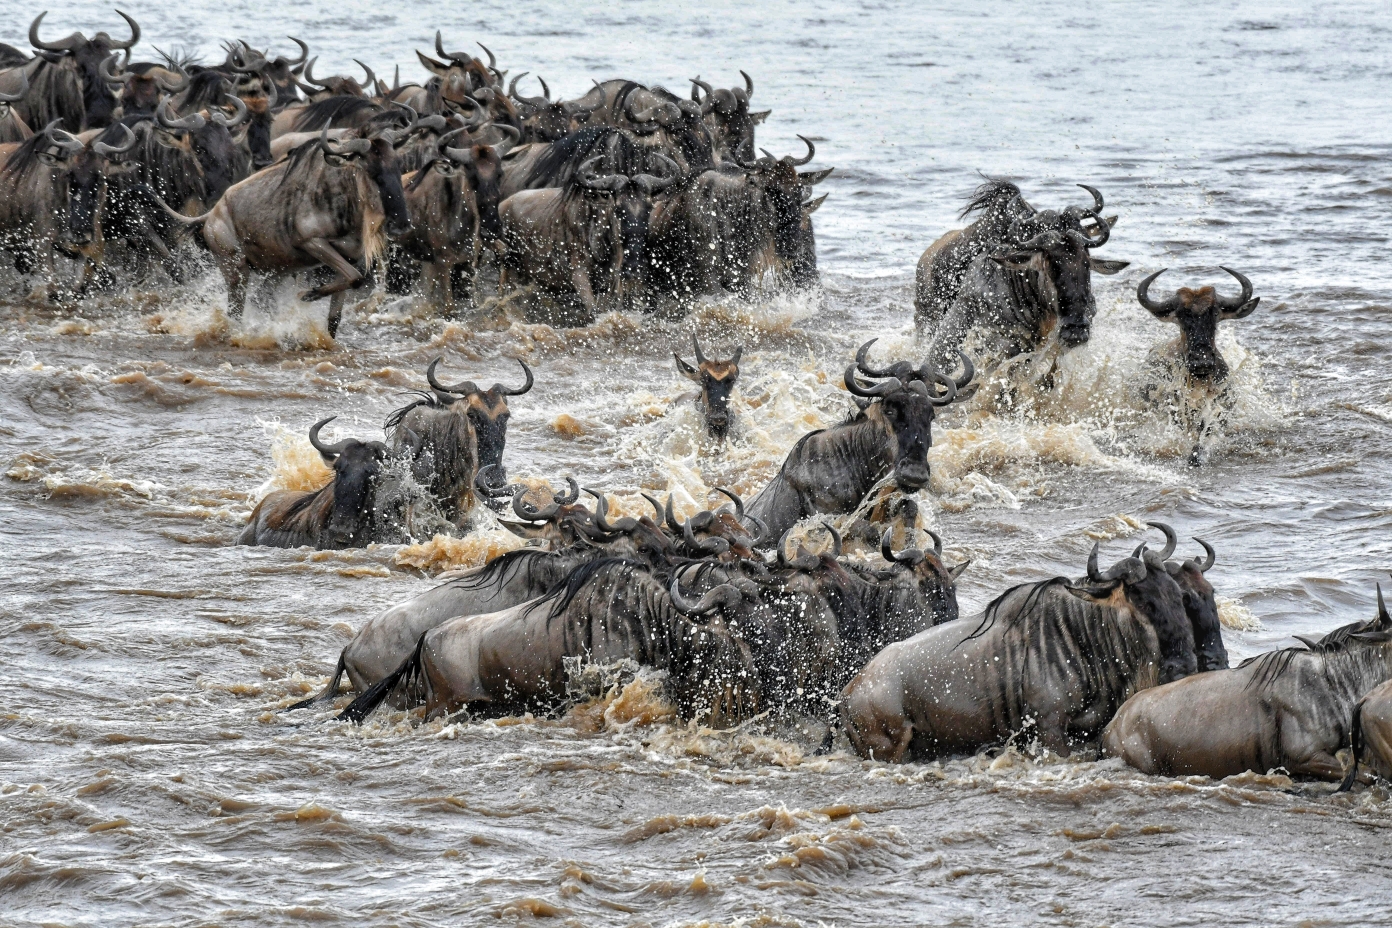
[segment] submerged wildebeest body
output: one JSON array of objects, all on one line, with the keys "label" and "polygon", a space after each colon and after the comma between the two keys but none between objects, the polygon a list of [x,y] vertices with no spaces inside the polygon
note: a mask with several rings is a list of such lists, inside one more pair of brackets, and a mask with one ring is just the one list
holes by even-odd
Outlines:
[{"label": "submerged wildebeest body", "polygon": [[692,398],[702,415],[708,435],[721,440],[729,433],[731,422],[729,402],[740,373],[739,364],[742,354],[742,346],[737,348],[732,356],[727,360],[707,359],[704,355],[694,332],[692,338],[696,364],[690,364],[674,351],[674,357],[679,373],[699,385],[699,392]]},{"label": "submerged wildebeest body", "polygon": [[329,336],[336,336],[346,290],[365,281],[364,271],[353,263],[372,264],[385,254],[387,234],[400,235],[410,229],[410,221],[391,143],[383,137],[332,142],[325,135],[294,150],[286,159],[231,187],[210,212],[190,220],[170,211],[178,221],[202,227],[202,239],[216,258],[227,283],[229,314],[239,317],[244,308],[250,271],[282,274],[323,265],[337,272],[337,279],[300,294],[303,301],[331,297],[328,319]]},{"label": "submerged wildebeest body", "polygon": [[[1052,333],[1065,350],[1088,342],[1096,304],[1091,285],[1091,271],[1114,275],[1129,263],[1092,258],[1091,250],[1107,244],[1112,226],[1100,215],[1104,203],[1099,192],[1087,187],[1095,199],[1094,207],[1024,212],[1012,219],[1003,239],[970,260],[949,305],[937,321],[928,352],[930,362],[944,364],[969,341],[979,363],[993,364],[1038,349]],[[934,293],[920,318],[927,320],[950,289],[944,280],[941,297]],[[950,247],[944,246],[935,259],[951,263]],[[1010,216],[1014,207],[1004,206],[989,215]],[[955,243],[968,251],[964,236]]]},{"label": "submerged wildebeest body", "polygon": [[978,617],[938,626],[883,649],[848,685],[841,696],[841,718],[852,744],[861,756],[896,762],[971,752],[1021,736],[1057,753],[1068,754],[1073,746],[1095,739],[1120,706],[1134,693],[1193,672],[1195,665],[1192,637],[1178,587],[1164,570],[1148,570],[1143,557],[1129,557],[1104,573],[1097,570],[1097,547],[1093,548],[1086,582],[1076,585],[1063,578],[1018,586],[1001,595]]},{"label": "submerged wildebeest body", "polygon": [[[851,513],[873,486],[892,473],[901,490],[920,490],[929,483],[928,449],[932,441],[931,427],[937,409],[949,405],[975,374],[970,361],[961,354],[964,370],[953,380],[926,364],[918,368],[901,361],[881,371],[867,366],[866,355],[873,340],[863,345],[843,377],[849,392],[866,400],[857,415],[842,424],[807,434],[790,451],[777,474],[750,503],[749,511],[768,526],[768,538],[777,538],[798,521],[815,513]],[[880,378],[880,382],[866,387],[859,377]]]},{"label": "submerged wildebeest body", "polygon": [[87,284],[94,262],[100,259],[102,244],[101,218],[107,191],[108,159],[130,152],[137,140],[124,128],[125,144],[117,145],[95,140],[87,143],[58,128],[57,120],[13,149],[0,167],[0,247],[15,255],[16,265],[23,271],[38,270],[50,294],[58,290],[56,258],[58,251],[88,259],[82,287]]},{"label": "submerged wildebeest body", "polygon": [[29,127],[46,126],[59,119],[63,129],[74,133],[107,126],[115,116],[117,99],[102,71],[102,64],[116,51],[128,50],[138,43],[141,34],[139,24],[129,16],[118,12],[131,28],[130,40],[118,41],[102,31],[89,40],[78,31],[59,41],[43,41],[38,33],[46,12],[35,18],[29,28],[29,42],[39,53],[23,65],[0,74],[0,92],[12,93],[25,81],[28,86],[23,98],[12,104]]},{"label": "submerged wildebeest body", "polygon": [[330,417],[316,423],[309,430],[309,441],[333,469],[332,480],[317,491],[280,490],[270,493],[257,504],[238,540],[238,544],[283,547],[309,546],[324,549],[360,547],[398,535],[396,514],[387,511],[379,497],[389,453],[383,443],[346,439],[334,445],[324,444],[319,437],[320,430],[335,417]]},{"label": "submerged wildebeest body", "polygon": [[437,380],[436,370],[442,358],[434,359],[425,373],[432,392],[419,394],[422,398],[394,412],[384,424],[395,453],[409,459],[414,479],[434,496],[445,518],[455,522],[465,515],[471,503],[476,475],[485,470],[504,481],[506,473],[502,463],[510,414],[508,397],[526,394],[534,384],[534,376],[526,363],[519,360],[526,380],[519,388],[509,388],[499,382],[484,390],[471,380],[448,386]]},{"label": "submerged wildebeest body", "polygon": [[[556,707],[565,697],[565,659],[579,657],[599,665],[627,659],[668,672],[667,686],[682,717],[721,726],[757,713],[758,671],[749,649],[719,620],[696,624],[679,611],[665,586],[636,562],[603,559],[580,567],[547,596],[498,612],[453,619],[423,634],[411,658],[350,705],[340,717],[360,721],[399,687],[421,694],[430,717],[461,709],[491,715]],[[732,586],[725,585],[705,595],[704,600],[741,596]]]},{"label": "submerged wildebeest body", "polygon": [[1149,286],[1167,269],[1162,269],[1146,277],[1137,287],[1137,301],[1157,319],[1179,325],[1180,333],[1174,356],[1189,380],[1219,385],[1228,376],[1228,367],[1215,342],[1219,321],[1243,319],[1252,314],[1258,307],[1261,298],[1252,298],[1253,289],[1250,280],[1237,271],[1221,267],[1239,282],[1241,290],[1237,297],[1220,296],[1211,285],[1195,289],[1182,287],[1172,296],[1163,300],[1153,300],[1149,294]]},{"label": "submerged wildebeest body", "polygon": [[1102,744],[1105,752],[1146,773],[1168,775],[1204,775],[1219,779],[1249,770],[1262,773],[1279,767],[1296,776],[1338,781],[1346,772],[1335,755],[1348,739],[1353,710],[1363,695],[1392,676],[1392,622],[1379,595],[1379,610],[1376,619],[1343,626],[1317,641],[1301,638],[1306,647],[1283,649],[1248,659],[1236,668],[1201,674],[1135,695],[1108,725]]}]

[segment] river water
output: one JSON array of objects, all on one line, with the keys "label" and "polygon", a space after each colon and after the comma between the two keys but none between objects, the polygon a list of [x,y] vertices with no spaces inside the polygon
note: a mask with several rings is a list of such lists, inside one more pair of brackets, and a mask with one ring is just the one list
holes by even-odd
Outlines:
[{"label": "river water", "polygon": [[[0,274],[0,667],[0,923],[19,925],[443,925],[547,922],[578,925],[1387,924],[1389,794],[1331,795],[1329,787],[1256,774],[1220,782],[1144,777],[1111,761],[983,756],[900,768],[815,751],[794,733],[753,727],[730,734],[679,727],[644,680],[559,718],[422,724],[403,713],[378,713],[364,728],[276,712],[320,685],[352,631],[385,607],[430,587],[432,574],[505,547],[503,535],[329,554],[230,546],[259,494],[324,479],[302,435],[313,420],[337,413],[337,435],[371,436],[437,354],[452,379],[517,381],[516,356],[536,368],[537,389],[514,402],[507,461],[513,475],[555,480],[572,473],[631,502],[639,486],[703,502],[711,485],[756,491],[799,435],[847,413],[838,375],[859,342],[878,335],[880,353],[913,357],[911,269],[922,248],[949,228],[979,172],[1016,179],[1037,207],[1087,203],[1078,181],[1100,187],[1120,221],[1102,256],[1133,262],[1120,276],[1094,279],[1100,308],[1092,342],[1063,359],[1055,392],[1024,410],[952,409],[935,432],[932,517],[955,557],[974,558],[960,586],[964,615],[1012,583],[1080,570],[1094,538],[1114,557],[1133,547],[1144,519],[1161,518],[1216,545],[1215,583],[1234,660],[1372,614],[1373,586],[1392,562],[1392,391],[1386,373],[1392,267],[1384,260],[1392,215],[1390,9],[1385,3],[1033,4],[628,4],[603,11],[580,4],[416,3],[403,10],[310,0],[292,6],[152,0],[135,9],[149,45],[214,48],[233,35],[283,51],[294,33],[320,55],[316,73],[353,72],[352,57],[413,77],[438,25],[452,49],[482,39],[509,69],[542,74],[556,93],[575,97],[595,78],[624,76],[681,89],[692,75],[727,86],[753,75],[756,108],[773,108],[759,144],[799,154],[804,133],[835,172],[816,218],[824,285],[811,294],[707,306],[680,323],[607,315],[585,330],[555,330],[497,310],[448,322],[407,301],[374,297],[349,309],[337,344],[322,332],[322,304],[223,320],[221,281],[120,292],[63,312],[27,305],[13,272]],[[1263,301],[1255,316],[1224,325],[1220,342],[1233,370],[1224,415],[1192,468],[1193,435],[1136,398],[1151,350],[1177,334],[1135,305],[1135,282],[1166,265],[1161,291],[1189,282],[1232,287],[1218,263],[1246,272]],[[710,353],[744,344],[738,435],[722,450],[702,446],[671,359],[697,329]],[[103,4],[81,1],[49,15],[45,37],[123,26]],[[2,40],[20,44],[32,10],[9,5]]]}]

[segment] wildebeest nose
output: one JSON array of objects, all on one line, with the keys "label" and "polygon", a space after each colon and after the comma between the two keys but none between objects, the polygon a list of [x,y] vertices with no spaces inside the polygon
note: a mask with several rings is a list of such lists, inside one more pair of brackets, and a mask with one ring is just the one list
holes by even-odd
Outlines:
[{"label": "wildebeest nose", "polygon": [[1076,347],[1086,343],[1090,336],[1090,326],[1082,325],[1078,326],[1064,326],[1060,331],[1059,336],[1061,343],[1068,347]]},{"label": "wildebeest nose", "polygon": [[391,235],[403,235],[409,232],[412,227],[410,221],[404,222],[394,222],[388,224],[388,233]]}]

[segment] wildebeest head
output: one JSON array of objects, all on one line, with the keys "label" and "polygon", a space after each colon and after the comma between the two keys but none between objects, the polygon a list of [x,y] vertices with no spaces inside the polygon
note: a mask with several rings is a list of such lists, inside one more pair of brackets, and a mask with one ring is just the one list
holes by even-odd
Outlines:
[{"label": "wildebeest head", "polygon": [[754,91],[754,82],[746,72],[740,71],[746,86],[716,89],[698,77],[692,80],[692,100],[700,103],[703,115],[710,121],[713,149],[724,159],[732,158],[752,160],[755,152],[755,127],[767,118],[772,111],[750,112],[750,99]]},{"label": "wildebeest head", "polygon": [[596,507],[591,520],[597,532],[590,536],[592,541],[605,544],[609,554],[639,558],[648,563],[656,565],[669,563],[673,548],[672,542],[663,531],[660,524],[663,514],[662,508],[653,497],[643,494],[655,511],[655,516],[635,518],[626,516],[610,522],[607,500],[603,493],[586,487],[584,491],[596,499]]},{"label": "wildebeest head", "polygon": [[[705,510],[683,521],[675,517],[672,495],[669,495],[663,514],[667,528],[682,539],[691,555],[699,557],[716,557],[728,560],[754,558],[753,549],[763,542],[768,528],[762,521],[747,513],[743,502],[739,496],[726,488],[716,487],[716,491],[727,497],[733,504],[733,509]],[[653,505],[658,505],[651,497],[647,497]]]},{"label": "wildebeest head", "polygon": [[125,138],[122,144],[106,143],[99,137],[88,144],[59,128],[59,118],[55,120],[16,149],[4,167],[8,173],[34,169],[50,171],[65,207],[59,236],[63,245],[82,251],[100,241],[100,214],[106,191],[106,176],[109,169],[108,159],[129,152],[138,142],[128,127],[120,126],[118,132]]},{"label": "wildebeest head", "polygon": [[938,623],[956,620],[959,616],[955,582],[972,562],[968,560],[949,568],[942,561],[943,540],[933,531],[926,531],[933,543],[932,552],[916,548],[907,548],[896,553],[892,548],[893,527],[887,529],[881,539],[881,555],[893,568],[909,571]]},{"label": "wildebeest head", "polygon": [[581,165],[575,174],[575,182],[578,188],[591,193],[612,195],[619,228],[622,251],[621,277],[627,280],[643,280],[648,274],[648,257],[647,252],[648,226],[654,196],[675,184],[681,175],[679,166],[660,152],[654,152],[650,157],[659,164],[660,175],[637,171],[631,175],[600,172],[600,165],[606,156],[597,155]]},{"label": "wildebeest head", "polygon": [[1231,269],[1222,267],[1241,284],[1241,293],[1235,297],[1219,296],[1212,285],[1194,289],[1183,287],[1167,300],[1157,301],[1149,298],[1148,286],[1166,270],[1155,271],[1138,285],[1137,298],[1141,305],[1158,319],[1177,324],[1181,331],[1181,348],[1184,364],[1190,376],[1201,381],[1221,382],[1228,375],[1228,367],[1216,345],[1217,326],[1220,321],[1246,318],[1257,309],[1260,299],[1252,297],[1252,284],[1244,275]]},{"label": "wildebeest head", "polygon": [[534,385],[533,373],[526,363],[518,359],[526,380],[520,387],[510,388],[498,383],[485,390],[472,381],[466,381],[453,385],[444,385],[437,379],[436,370],[443,358],[437,358],[428,366],[426,375],[429,383],[445,403],[462,402],[466,404],[468,417],[475,431],[480,472],[490,468],[500,481],[505,481],[506,474],[502,464],[510,415],[508,397],[525,395]]},{"label": "wildebeest head", "polygon": [[1204,548],[1205,555],[1184,560],[1166,560],[1174,551],[1177,539],[1172,528],[1161,522],[1146,523],[1166,534],[1166,547],[1157,555],[1147,551],[1146,556],[1148,568],[1161,564],[1180,588],[1184,608],[1193,629],[1198,670],[1202,672],[1228,668],[1228,655],[1221,636],[1221,625],[1213,588],[1204,575],[1215,563],[1216,555],[1212,546],[1202,539],[1193,539]]},{"label": "wildebeest head", "polygon": [[443,61],[433,59],[417,51],[417,56],[421,63],[439,82],[439,95],[442,102],[456,111],[463,107],[474,108],[474,92],[489,88],[494,82],[494,76],[481,61],[465,52],[445,52],[441,33],[437,30],[435,41],[436,53]]},{"label": "wildebeest head", "polygon": [[264,66],[259,70],[259,75],[266,83],[259,89],[267,96],[275,95],[284,103],[288,103],[298,98],[298,89],[296,81],[301,74],[308,59],[308,47],[304,42],[294,37],[287,37],[299,47],[300,53],[299,58],[289,58],[282,55],[272,59],[263,55]]},{"label": "wildebeest head", "polygon": [[1159,683],[1167,683],[1197,672],[1197,666],[1192,625],[1184,608],[1183,594],[1154,552],[1149,552],[1142,544],[1133,554],[1103,572],[1098,565],[1100,542],[1095,542],[1087,564],[1087,582],[1069,587],[1070,592],[1084,600],[1107,601],[1119,593],[1132,610],[1149,622],[1156,634],[1160,652]]},{"label": "wildebeest head", "polygon": [[202,127],[190,131],[189,138],[192,151],[202,170],[206,189],[205,203],[215,203],[231,185],[238,180],[239,154],[235,134],[249,119],[248,108],[240,97],[229,94],[224,96],[224,101],[234,112],[230,115],[219,107],[210,107],[206,112],[206,122]]},{"label": "wildebeest head", "polygon": [[549,89],[544,80],[538,77],[543,96],[527,96],[517,92],[517,83],[529,72],[521,72],[509,82],[508,95],[516,103],[522,123],[522,141],[528,143],[536,142],[545,143],[555,142],[576,129],[579,124],[581,115],[587,118],[589,113],[601,106],[602,102],[590,104],[554,101],[550,98]]},{"label": "wildebeest head", "polygon": [[[958,392],[969,384],[975,372],[971,361],[959,351],[964,371],[954,378],[943,375],[927,364],[915,369],[909,362],[899,361],[885,369],[870,368],[866,359],[869,348],[878,339],[871,339],[858,350],[855,362],[844,372],[844,383],[850,393],[869,401],[861,405],[861,416],[875,423],[894,443],[893,474],[900,489],[910,492],[927,486],[930,476],[927,453],[932,441],[931,429],[937,408],[947,406],[955,400]],[[860,381],[861,376],[880,380],[868,386]]]},{"label": "wildebeest head", "polygon": [[520,136],[518,131],[509,126],[500,126],[504,140],[491,144],[475,141],[466,147],[458,148],[449,146],[447,140],[456,133],[468,131],[461,129],[442,137],[439,144],[451,161],[465,169],[470,187],[474,190],[479,220],[479,233],[481,241],[486,244],[497,241],[501,238],[502,230],[498,209],[501,201],[502,159],[515,145]]},{"label": "wildebeest head", "polygon": [[[317,56],[305,63],[302,73],[303,81],[297,81],[297,85],[311,102],[317,102],[333,97],[343,96],[367,99],[377,92],[375,75],[367,65],[357,62],[365,71],[365,81],[361,83],[352,77],[336,75],[321,79],[314,77],[313,70]],[[259,61],[257,70],[260,74]]]},{"label": "wildebeest head", "polygon": [[333,505],[324,531],[336,544],[349,544],[360,541],[370,533],[373,519],[376,493],[385,470],[389,452],[385,444],[347,439],[332,445],[323,443],[319,437],[320,430],[336,417],[329,417],[314,424],[309,431],[310,442],[334,471],[333,486]]},{"label": "wildebeest head", "polygon": [[128,50],[138,43],[141,34],[139,24],[124,12],[116,11],[131,27],[131,39],[119,42],[104,32],[99,32],[90,40],[78,31],[56,42],[44,42],[39,35],[39,27],[46,14],[46,10],[32,22],[29,29],[29,41],[52,70],[52,80],[35,78],[36,83],[42,83],[46,92],[52,94],[65,94],[62,84],[69,84],[68,94],[73,88],[80,92],[82,113],[59,113],[40,106],[46,122],[57,116],[63,116],[65,125],[74,130],[105,127],[112,121],[117,101],[102,73],[102,65],[114,50]]},{"label": "wildebeest head", "polygon": [[739,163],[764,192],[775,255],[795,285],[804,286],[814,284],[817,279],[814,237],[811,216],[826,198],[811,199],[812,188],[832,173],[832,168],[803,172],[796,170],[815,158],[816,149],[812,141],[799,135],[809,150],[801,159],[788,155],[778,159],[765,149],[757,161]]},{"label": "wildebeest head", "polygon": [[713,360],[705,358],[694,332],[692,338],[696,362],[695,367],[674,352],[674,359],[681,374],[700,386],[700,405],[705,415],[707,430],[712,437],[725,438],[730,424],[729,400],[740,372],[739,363],[742,353],[742,346],[737,348],[732,356],[725,360]]},{"label": "wildebeest head", "polygon": [[123,118],[138,114],[153,114],[163,95],[179,93],[188,87],[190,78],[176,67],[167,67],[143,61],[117,71],[120,55],[112,54],[100,67],[103,80],[120,87],[120,100]]},{"label": "wildebeest head", "polygon": [[1050,315],[1058,319],[1058,336],[1062,347],[1071,348],[1086,344],[1090,337],[1091,323],[1096,311],[1096,304],[1091,285],[1091,271],[1113,275],[1128,266],[1129,262],[1100,260],[1092,257],[1091,250],[1107,244],[1112,226],[1100,214],[1105,205],[1101,195],[1095,188],[1079,184],[1091,193],[1095,202],[1092,208],[1071,207],[1061,212],[1045,210],[1018,219],[1011,224],[1008,238],[1018,245],[990,257],[1007,269],[1028,274],[1032,278],[1036,295]]}]

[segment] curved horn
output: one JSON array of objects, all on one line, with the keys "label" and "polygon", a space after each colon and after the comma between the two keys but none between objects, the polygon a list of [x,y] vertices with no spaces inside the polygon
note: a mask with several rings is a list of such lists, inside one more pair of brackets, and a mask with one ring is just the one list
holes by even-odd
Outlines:
[{"label": "curved horn", "polygon": [[560,510],[561,504],[555,501],[550,505],[543,508],[534,507],[525,501],[523,491],[513,495],[512,504],[513,511],[523,520],[534,522],[542,522],[551,520]]},{"label": "curved horn", "polygon": [[1138,286],[1136,295],[1138,301],[1145,309],[1158,316],[1167,316],[1173,314],[1179,307],[1178,295],[1172,296],[1166,300],[1158,302],[1149,297],[1148,288],[1168,268],[1163,268],[1142,280]]},{"label": "curved horn", "polygon": [[337,155],[348,153],[361,155],[369,151],[372,143],[367,139],[352,139],[340,142],[331,141],[327,135],[328,129],[327,123],[321,131],[320,146],[327,153]]},{"label": "curved horn", "polygon": [[792,165],[797,166],[807,165],[814,158],[816,150],[813,142],[806,137],[799,134],[797,137],[805,143],[808,149],[807,155],[800,159],[795,159],[790,156],[785,156],[785,160]]},{"label": "curved horn", "polygon": [[531,390],[534,384],[534,379],[532,371],[526,363],[520,359],[516,359],[522,368],[526,379],[524,383],[521,387],[512,389],[504,387],[500,384],[494,386],[504,395],[509,396],[516,396],[525,394]]},{"label": "curved horn", "polygon": [[114,52],[101,62],[98,69],[101,77],[105,82],[115,84],[126,84],[136,76],[130,73],[118,74],[113,73],[109,66],[113,66],[121,57],[120,52]]},{"label": "curved horn", "polygon": [[730,546],[727,540],[723,538],[715,537],[699,540],[695,538],[692,528],[695,517],[683,521],[682,526],[683,538],[692,549],[702,553],[718,555],[727,552]]},{"label": "curved horn", "polygon": [[330,416],[315,423],[309,430],[309,440],[312,446],[326,458],[332,459],[345,451],[352,439],[346,439],[336,444],[330,445],[322,443],[319,437],[320,432],[325,425],[334,420],[337,416]]},{"label": "curved horn", "polygon": [[707,360],[700,347],[696,334],[693,332],[692,336],[693,346],[697,363],[698,366],[704,364]]},{"label": "curved horn", "polygon": [[209,117],[211,121],[230,130],[239,127],[248,120],[249,116],[248,110],[244,102],[238,96],[231,94],[224,94],[224,97],[234,109],[234,115],[229,117],[216,108],[210,110]]},{"label": "curved horn", "polygon": [[177,82],[172,82],[159,75],[155,76],[156,84],[167,94],[175,94],[186,90],[190,82],[190,76],[176,64],[171,64],[171,67],[161,70],[171,71],[177,75],[179,79]]},{"label": "curved horn", "polygon": [[54,52],[70,52],[82,39],[80,34],[76,33],[58,42],[44,42],[39,38],[38,29],[48,11],[43,11],[33,20],[29,28],[28,38],[31,46],[37,49]]},{"label": "curved horn", "polygon": [[681,167],[661,152],[654,152],[652,156],[662,168],[664,173],[660,176],[646,173],[637,173],[630,178],[631,182],[645,193],[650,195],[658,193],[670,187],[677,182],[681,174]]},{"label": "curved horn", "polygon": [[432,388],[443,393],[451,393],[459,395],[467,395],[478,391],[477,385],[472,381],[467,380],[452,386],[443,385],[438,380],[435,372],[437,367],[444,358],[438,356],[428,367],[426,373],[427,381]]},{"label": "curved horn", "polygon": [[950,405],[957,397],[958,386],[955,380],[933,370],[932,375],[932,381],[942,385],[945,392],[940,396],[936,396],[930,393],[928,397],[930,404],[939,407]]},{"label": "curved horn", "polygon": [[1105,206],[1105,202],[1101,193],[1095,188],[1089,185],[1079,183],[1078,186],[1091,194],[1094,200],[1094,205],[1090,212],[1106,225],[1106,223],[1100,219],[1100,215]]},{"label": "curved horn", "polygon": [[[751,77],[747,73],[742,70],[740,72],[746,84],[745,92],[747,97],[752,97],[754,90],[754,83]],[[811,144],[809,141],[809,147]]]},{"label": "curved horn", "polygon": [[656,498],[645,492],[639,493],[651,504],[655,511],[654,521],[660,524],[664,514],[663,506]]},{"label": "curved horn", "polygon": [[286,36],[299,47],[301,53],[299,59],[284,59],[285,63],[290,67],[294,67],[304,63],[308,57],[308,48],[307,44],[299,39],[292,36]]},{"label": "curved horn", "polygon": [[198,112],[186,117],[178,118],[173,117],[172,103],[170,97],[165,97],[156,109],[156,122],[164,129],[198,131],[206,125],[206,119]]},{"label": "curved horn", "polygon": [[923,529],[933,542],[934,548],[934,555],[940,559],[943,551],[943,542],[940,536],[935,532],[928,529]]},{"label": "curved horn", "polygon": [[377,81],[374,72],[366,64],[355,58],[354,62],[358,64],[364,71],[366,76],[366,83],[365,87],[370,91],[370,95],[375,94],[377,90]]},{"label": "curved horn", "polygon": [[709,83],[705,82],[698,77],[689,80],[693,87],[691,98],[694,102],[701,103],[700,93],[704,92],[707,98],[703,107],[703,111],[708,111],[710,100],[714,93],[714,88]]},{"label": "curved horn", "polygon": [[23,99],[27,96],[30,86],[27,70],[22,67],[17,69],[20,73],[20,86],[17,92],[13,94],[0,93],[0,104],[5,104],[17,102]]},{"label": "curved horn", "polygon": [[1146,525],[1160,531],[1164,534],[1166,541],[1165,545],[1159,555],[1161,560],[1168,559],[1173,553],[1177,545],[1177,537],[1173,528],[1165,523],[1154,521],[1147,521]]},{"label": "curved horn", "polygon": [[602,159],[603,155],[598,155],[583,163],[577,171],[575,176],[577,181],[582,187],[595,190],[617,192],[623,189],[628,183],[628,178],[622,175],[597,175],[596,166]]},{"label": "curved horn", "polygon": [[637,523],[632,518],[621,519],[618,524],[611,524],[607,521],[608,509],[607,499],[603,493],[585,486],[584,491],[596,499],[596,507],[593,517],[595,524],[601,531],[611,534],[618,534],[630,531]]},{"label": "curved horn", "polygon": [[446,52],[442,45],[442,37],[441,33],[438,29],[435,38],[435,49],[438,55],[453,62],[467,64],[474,60],[473,56],[463,53],[454,53]]},{"label": "curved horn", "polygon": [[915,565],[923,560],[925,556],[922,550],[915,548],[904,549],[896,555],[892,549],[893,527],[885,530],[882,536],[880,549],[882,558],[891,564],[900,563]]},{"label": "curved horn", "polygon": [[873,378],[881,378],[894,376],[895,371],[891,369],[875,369],[868,366],[867,359],[868,352],[872,345],[877,342],[879,338],[873,338],[861,346],[857,351],[855,357],[855,367],[865,376]]},{"label": "curved horn", "polygon": [[1216,561],[1216,553],[1213,548],[1209,543],[1202,539],[1195,537],[1194,540],[1203,547],[1206,553],[1206,559],[1201,561],[1197,558],[1192,559],[1196,567],[1197,566],[1201,573],[1205,573],[1213,567]]},{"label": "curved horn", "polygon": [[696,602],[682,594],[679,576],[674,574],[669,589],[669,594],[675,608],[684,615],[693,616],[705,615],[722,605],[735,606],[742,600],[742,594],[731,584],[722,584],[710,590]]},{"label": "curved horn", "polygon": [[1380,625],[1385,626],[1392,624],[1392,616],[1389,615],[1384,599],[1380,584],[1379,582],[1376,586],[1378,612],[1377,619]]},{"label": "curved horn", "polygon": [[966,388],[975,376],[975,369],[973,363],[966,353],[959,348],[957,353],[962,363],[963,372],[953,379],[958,391]]},{"label": "curved horn", "polygon": [[131,32],[131,38],[124,42],[111,41],[110,48],[123,50],[131,48],[138,43],[141,36],[141,30],[139,24],[129,15],[119,10],[116,10],[117,14],[121,16],[129,25]]},{"label": "curved horn", "polygon": [[494,128],[503,133],[506,137],[490,146],[500,159],[510,152],[521,140],[521,132],[513,126],[505,123],[495,123]]},{"label": "curved horn", "polygon": [[[508,95],[527,105],[539,108],[550,104],[549,93],[541,97],[520,95],[516,92],[516,87],[521,78],[530,73],[524,71],[515,76],[511,81],[508,88]],[[544,81],[538,78],[545,92],[547,88]]]},{"label": "curved horn", "polygon": [[1218,306],[1224,309],[1233,310],[1240,308],[1250,300],[1254,289],[1249,279],[1241,273],[1221,265],[1220,268],[1235,278],[1241,284],[1241,294],[1235,298],[1218,296],[1215,300]]},{"label": "curved horn", "polygon": [[53,144],[67,151],[80,151],[84,146],[81,140],[64,130],[57,128],[63,122],[61,117],[51,121],[42,131],[43,135]]},{"label": "curved horn", "polygon": [[112,145],[102,142],[94,142],[91,149],[98,155],[109,158],[113,155],[123,154],[132,150],[137,143],[137,138],[134,132],[127,126],[123,124],[119,124],[126,137],[124,144],[120,145]]},{"label": "curved horn", "polygon": [[665,522],[668,528],[672,531],[678,533],[682,532],[682,526],[676,519],[674,513],[673,502],[674,494],[670,493],[663,513]]},{"label": "curved horn", "polygon": [[818,566],[818,559],[806,553],[804,549],[800,548],[804,553],[795,558],[789,559],[786,552],[788,538],[795,526],[790,526],[780,537],[777,544],[776,557],[778,566],[785,569],[810,570]]},{"label": "curved horn", "polygon": [[1105,572],[1099,571],[1098,560],[1100,541],[1096,541],[1090,554],[1087,565],[1087,578],[1096,583],[1106,583],[1120,580],[1132,582],[1138,582],[1146,577],[1146,566],[1143,559],[1133,556],[1119,562]]},{"label": "curved horn", "polygon": [[1097,228],[1101,235],[1095,236],[1089,233],[1084,236],[1085,242],[1085,247],[1090,250],[1104,246],[1109,240],[1111,232],[1111,226],[1106,220],[1099,216],[1095,216],[1097,223]]},{"label": "curved horn", "polygon": [[903,384],[897,377],[892,377],[886,380],[868,387],[861,385],[856,378],[856,364],[847,366],[843,379],[847,390],[855,396],[870,398],[880,397],[902,388]]},{"label": "curved horn", "polygon": [[326,88],[328,85],[314,78],[312,72],[313,67],[317,60],[317,55],[307,62],[301,75],[306,83],[321,88]]},{"label": "curved horn", "polygon": [[491,69],[496,70],[497,60],[495,56],[488,47],[477,41],[477,44],[484,50],[488,57],[489,62],[487,66]]},{"label": "curved horn", "polygon": [[714,487],[715,491],[725,496],[731,500],[735,507],[735,515],[737,520],[742,520],[745,516],[745,507],[743,502],[739,496],[733,492],[723,487]]},{"label": "curved horn", "polygon": [[494,486],[486,479],[486,475],[496,471],[500,477],[504,474],[502,465],[495,463],[479,469],[473,481],[475,489],[485,496],[493,499],[512,496],[525,488],[520,484],[511,484],[500,486]]},{"label": "curved horn", "polygon": [[843,548],[843,540],[841,534],[830,522],[822,521],[820,524],[831,534],[832,546],[829,557],[835,560],[841,556]]},{"label": "curved horn", "polygon": [[553,494],[553,501],[563,505],[572,505],[578,501],[580,493],[580,488],[577,481],[573,477],[567,476],[566,480],[568,487],[567,493],[561,494]]}]

